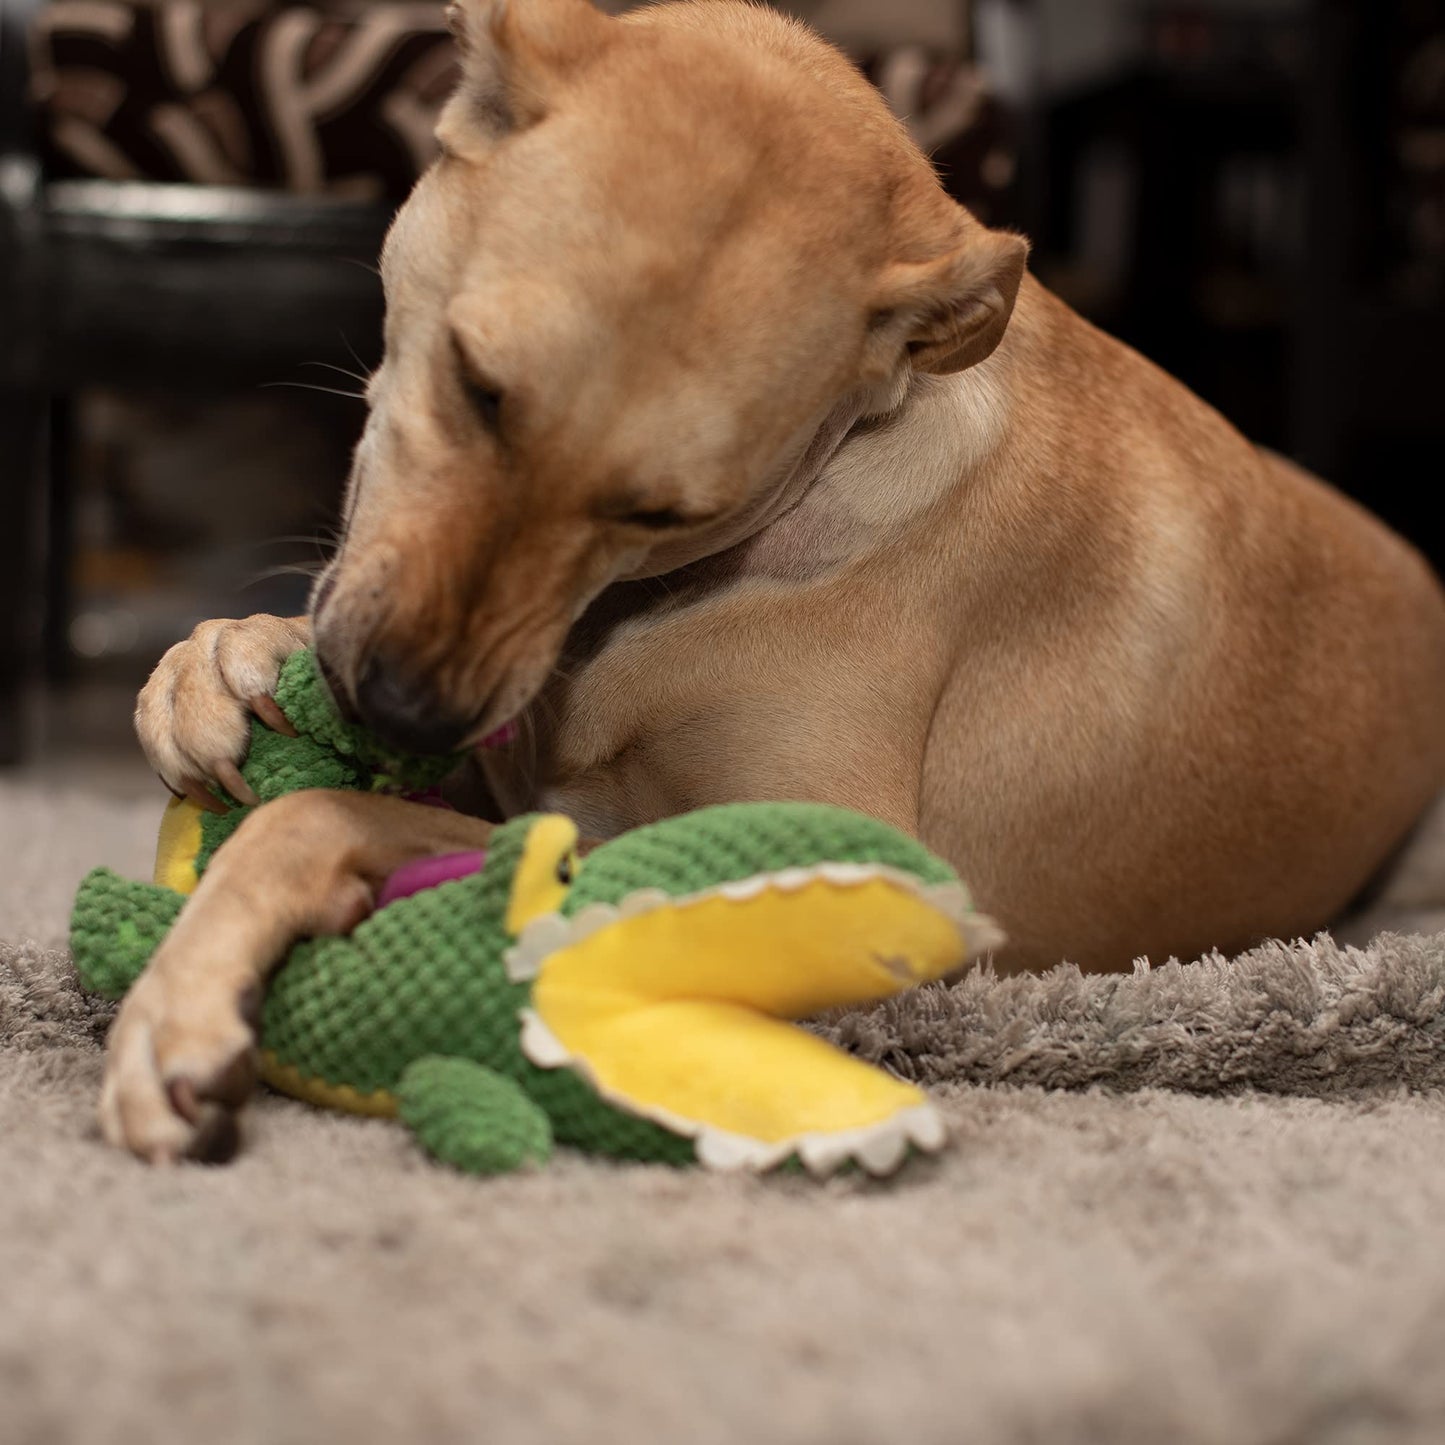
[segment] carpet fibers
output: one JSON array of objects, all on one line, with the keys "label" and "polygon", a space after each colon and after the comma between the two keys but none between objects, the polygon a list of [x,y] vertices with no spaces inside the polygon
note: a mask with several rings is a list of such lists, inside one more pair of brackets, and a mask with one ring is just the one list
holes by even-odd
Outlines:
[{"label": "carpet fibers", "polygon": [[92,1121],[107,1008],[80,995],[62,945],[66,903],[80,874],[96,861],[144,875],[156,805],[0,781],[0,936],[29,941],[0,946],[0,1441],[5,1442],[463,1442],[774,1442],[1044,1445],[1364,1445],[1445,1440],[1445,1060],[1445,935],[1404,931],[1438,925],[1445,827],[1414,851],[1345,946],[1324,939],[1093,980],[1062,967],[1045,976],[999,980],[982,973],[824,1026],[850,1047],[934,1088],[952,1125],[953,1147],[888,1183],[723,1178],[561,1156],[546,1171],[493,1181],[467,1180],[424,1161],[400,1129],[263,1097],[249,1115],[246,1153],[229,1169],[150,1171],[100,1146]]}]

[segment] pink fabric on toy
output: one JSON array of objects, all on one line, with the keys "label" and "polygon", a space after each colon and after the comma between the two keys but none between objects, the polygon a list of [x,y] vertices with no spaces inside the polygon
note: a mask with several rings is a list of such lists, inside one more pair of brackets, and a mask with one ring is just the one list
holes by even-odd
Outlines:
[{"label": "pink fabric on toy", "polygon": [[482,850],[472,850],[416,860],[397,869],[386,879],[376,904],[378,910],[410,895],[477,873],[483,866],[487,855]]}]

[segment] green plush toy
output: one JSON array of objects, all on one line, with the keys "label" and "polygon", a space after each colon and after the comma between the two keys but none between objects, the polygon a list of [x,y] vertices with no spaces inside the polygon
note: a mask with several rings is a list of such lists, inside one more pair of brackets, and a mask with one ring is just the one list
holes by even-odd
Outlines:
[{"label": "green plush toy", "polygon": [[[577,860],[575,824],[555,814],[519,817],[496,829],[486,854],[428,860],[387,885],[376,911],[347,937],[307,939],[294,947],[270,986],[259,1027],[263,1077],[274,1087],[319,1105],[402,1118],[433,1156],[474,1173],[494,1173],[547,1159],[554,1141],[619,1157],[761,1170],[794,1158],[818,1174],[852,1160],[878,1175],[895,1169],[912,1147],[934,1151],[944,1142],[941,1121],[922,1092],[836,1049],[792,1023],[835,1006],[865,1004],[951,972],[1000,939],[949,868],[915,841],[866,816],[814,803],[747,803],[710,808],[631,831]],[[174,802],[163,825],[155,885],[132,882],[99,868],[82,883],[71,920],[73,953],[85,986],[113,997],[125,993],[172,923],[200,872],[246,810],[218,816]],[[244,779],[263,801],[302,787],[427,789],[456,761],[393,758],[337,716],[307,652],[288,660],[275,696],[299,735],[291,739],[255,723]]]}]

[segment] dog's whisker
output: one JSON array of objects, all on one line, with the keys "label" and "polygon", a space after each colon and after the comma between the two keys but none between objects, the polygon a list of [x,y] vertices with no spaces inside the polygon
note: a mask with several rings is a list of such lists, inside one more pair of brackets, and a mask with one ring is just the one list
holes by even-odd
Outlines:
[{"label": "dog's whisker", "polygon": [[260,384],[263,389],[282,388],[299,389],[315,391],[364,402],[366,398],[364,394],[309,383],[290,381],[279,381]]},{"label": "dog's whisker", "polygon": [[[319,535],[314,532],[295,534],[282,534],[270,538],[260,545],[273,546],[296,544],[307,545],[336,545],[340,540],[338,535]],[[330,528],[322,530],[329,533]]]},{"label": "dog's whisker", "polygon": [[539,758],[540,752],[535,708],[546,708],[553,726],[557,726],[558,716],[556,708],[544,695],[540,694],[519,718],[520,733],[526,749],[525,774],[528,794],[534,796],[539,769]]},{"label": "dog's whisker", "polygon": [[353,380],[365,387],[369,382],[370,376],[329,362],[318,360],[301,362],[299,365],[323,368]]},{"label": "dog's whisker", "polygon": [[339,522],[322,524],[313,532],[287,539],[311,544],[328,557],[340,548],[344,541],[345,533]]},{"label": "dog's whisker", "polygon": [[298,576],[314,581],[321,570],[312,564],[300,563],[285,563],[254,571],[241,581],[240,586],[243,591],[279,577],[288,576]]},{"label": "dog's whisker", "polygon": [[376,368],[369,366],[360,356],[344,332],[339,329],[338,333],[343,344],[356,364],[369,380]]}]

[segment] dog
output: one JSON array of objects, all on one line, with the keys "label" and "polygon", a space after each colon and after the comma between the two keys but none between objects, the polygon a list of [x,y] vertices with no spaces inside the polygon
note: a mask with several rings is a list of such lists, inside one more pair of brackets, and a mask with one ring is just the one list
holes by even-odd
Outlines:
[{"label": "dog", "polygon": [[[1247,441],[1185,388],[1075,315],[1027,273],[1025,240],[984,226],[946,196],[926,159],[847,60],[797,23],[739,0],[681,0],[614,19],[581,0],[459,0],[464,77],[438,123],[441,154],[398,215],[385,247],[386,343],[350,479],[342,542],[303,618],[208,623],[166,655],[137,703],[141,744],[170,787],[214,805],[213,784],[250,800],[239,772],[251,712],[286,727],[269,696],[282,658],[310,640],[342,706],[400,747],[469,746],[521,715],[522,737],[480,756],[499,808],[563,810],[598,837],[711,802],[788,796],[851,805],[910,831],[951,861],[1010,936],[998,966],[1120,968],[1141,954],[1189,956],[1324,927],[1369,880],[1445,781],[1445,595],[1415,551],[1340,494]],[[486,844],[488,822],[376,797],[300,794],[254,812],[220,854],[114,1023],[100,1113],[106,1138],[154,1161],[229,1149],[252,1074],[254,1009],[265,975],[295,937],[353,927],[388,871],[412,856]]]}]

